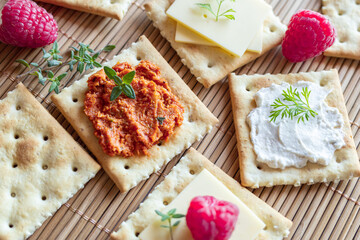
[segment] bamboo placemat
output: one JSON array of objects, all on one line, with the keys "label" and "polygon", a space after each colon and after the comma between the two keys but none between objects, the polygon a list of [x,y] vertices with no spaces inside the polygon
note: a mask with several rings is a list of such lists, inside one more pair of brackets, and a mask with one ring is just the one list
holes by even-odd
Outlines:
[{"label": "bamboo placemat", "polygon": [[[147,17],[142,7],[144,0],[137,0],[130,8],[126,16],[121,22],[114,20],[46,4],[38,3],[53,14],[59,25],[59,35],[58,39],[60,50],[64,52],[79,42],[83,42],[97,49],[109,44],[115,44],[117,48],[110,53],[101,55],[103,61],[110,59],[137,39],[142,34],[146,35],[164,57],[198,96],[220,121],[216,128],[193,146],[232,177],[239,180],[238,158],[228,84],[227,80],[218,83],[208,90],[204,88],[181,62],[178,56]],[[359,210],[360,184],[357,178],[350,181],[342,181],[338,183],[306,185],[300,187],[282,186],[252,190],[251,191],[294,222],[289,239],[360,239],[360,215]],[[36,231],[30,239],[108,239],[111,232],[118,229],[120,223],[126,219],[173,167],[184,153],[182,153],[171,161],[168,165],[127,193],[121,195],[115,185],[102,170],[88,184],[63,206]],[[287,62],[278,47],[256,60],[237,70],[236,74],[293,73],[304,71],[317,71],[334,68],[338,69],[358,154],[360,154],[360,101],[359,97],[360,87],[360,70],[358,61],[320,56],[302,63],[294,64]],[[13,62],[19,58],[31,61],[41,60],[42,50],[20,49],[0,43],[0,93],[1,99],[17,85],[16,76],[24,72],[24,68]],[[48,92],[49,85],[42,86],[33,78],[29,77],[21,80],[36,97],[73,137],[84,146],[76,133],[51,101]],[[305,8],[320,11],[321,7],[321,0],[269,0],[276,14],[286,23],[297,10]],[[77,74],[63,83],[62,87],[70,85],[80,76]],[[4,7],[5,1],[1,0],[0,8]]]}]

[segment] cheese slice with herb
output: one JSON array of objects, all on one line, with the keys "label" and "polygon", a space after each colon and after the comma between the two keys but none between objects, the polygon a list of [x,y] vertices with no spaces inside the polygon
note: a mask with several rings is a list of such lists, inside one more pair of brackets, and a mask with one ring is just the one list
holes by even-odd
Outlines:
[{"label": "cheese slice with herb", "polygon": [[[236,1],[225,0],[222,4],[219,13],[221,14],[231,9],[236,12],[226,13],[234,15],[235,20],[231,20],[223,16],[220,16],[217,22],[215,16],[208,10],[196,5],[197,2],[193,0],[175,0],[175,1],[166,12],[168,16],[201,36],[207,40],[212,42],[230,53],[237,56],[242,56],[253,40],[261,27],[267,14],[271,11],[271,7],[264,2],[251,0],[234,0]],[[199,0],[199,3],[209,4],[215,14],[218,12],[218,3],[214,0]]]},{"label": "cheese slice with herb", "polygon": [[[166,212],[172,209],[176,208],[176,213],[186,214],[191,201],[195,197],[209,195],[221,200],[232,202],[239,208],[239,216],[234,230],[229,240],[254,240],[265,226],[264,222],[260,219],[237,197],[221,182],[207,170],[205,168],[196,178],[192,180],[190,184],[168,205],[161,212]],[[159,220],[148,226],[138,237],[142,240],[165,240],[170,239],[169,230],[160,226],[162,224],[159,217]],[[173,229],[173,233],[174,239],[185,239],[189,240],[193,239],[191,233],[186,224],[185,218],[182,218],[180,223],[177,227]]]},{"label": "cheese slice with herb", "polygon": [[[179,23],[177,23],[176,31],[175,36],[175,41],[185,43],[202,45],[211,46],[217,46],[217,44],[207,40],[199,35],[188,28]],[[255,52],[257,53],[261,53],[262,51],[262,41],[263,25],[262,25],[252,41],[251,42],[249,46],[247,47],[247,51]]]}]

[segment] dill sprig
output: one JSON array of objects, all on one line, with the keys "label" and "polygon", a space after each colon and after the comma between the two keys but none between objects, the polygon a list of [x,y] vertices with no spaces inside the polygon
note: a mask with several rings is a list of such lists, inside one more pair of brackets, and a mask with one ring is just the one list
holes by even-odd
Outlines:
[{"label": "dill sprig", "polygon": [[[209,3],[203,4],[205,3],[196,3],[197,7],[198,5],[199,7],[207,10],[215,17],[216,21],[218,21],[219,17],[225,17],[231,20],[235,20],[235,16],[231,13],[235,13],[236,11],[232,9],[229,9],[221,13],[220,12],[221,6],[225,0],[216,0],[217,4],[217,9],[215,14],[215,12],[212,8],[210,4]],[[231,0],[229,1],[235,2],[235,0]]]},{"label": "dill sprig", "polygon": [[309,99],[311,91],[309,91],[307,87],[302,88],[301,96],[296,87],[293,89],[291,85],[289,88],[283,91],[282,96],[284,97],[283,99],[277,98],[271,106],[275,109],[270,112],[270,122],[276,122],[277,117],[281,116],[281,119],[285,118],[289,118],[293,119],[294,117],[299,116],[297,122],[299,123],[300,121],[305,122],[305,119],[309,121],[310,116],[314,117],[319,114],[311,108],[309,103]]}]

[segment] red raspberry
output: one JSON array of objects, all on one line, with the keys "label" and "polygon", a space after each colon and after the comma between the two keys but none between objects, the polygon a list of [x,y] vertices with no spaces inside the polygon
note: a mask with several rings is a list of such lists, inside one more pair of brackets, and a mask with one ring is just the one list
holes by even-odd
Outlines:
[{"label": "red raspberry", "polygon": [[4,42],[4,43],[21,47],[25,47],[36,48],[44,46],[54,42],[57,37],[58,26],[52,15],[48,13],[45,9],[39,6],[35,2],[28,0],[9,0],[5,5],[2,11],[2,24],[0,27],[0,41]]},{"label": "red raspberry", "polygon": [[225,240],[230,238],[232,233],[234,230],[238,217],[239,213],[239,209],[235,204],[225,201],[220,201],[215,198],[211,196],[199,196],[194,198],[191,202],[187,213],[186,218],[187,225],[191,232],[194,240]]},{"label": "red raspberry", "polygon": [[334,27],[327,18],[319,13],[313,11],[307,10],[301,10],[291,17],[289,25],[282,43],[282,50],[283,54],[289,61],[294,62],[300,62],[319,55],[333,44],[335,40],[336,36],[336,32]]}]

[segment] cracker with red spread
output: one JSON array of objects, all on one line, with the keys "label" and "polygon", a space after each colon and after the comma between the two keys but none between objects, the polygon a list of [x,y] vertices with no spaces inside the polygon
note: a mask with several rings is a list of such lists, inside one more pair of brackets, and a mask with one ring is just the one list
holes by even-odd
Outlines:
[{"label": "cracker with red spread", "polygon": [[[126,157],[118,155],[112,156],[106,154],[99,143],[99,139],[95,135],[95,130],[93,124],[86,115],[84,111],[84,106],[85,96],[89,89],[87,82],[89,78],[93,73],[85,76],[68,88],[64,89],[59,95],[53,95],[52,99],[57,106],[74,128],[93,154],[95,155],[102,166],[118,187],[121,192],[125,192],[135,186],[141,181],[148,178],[151,174],[158,170],[175,156],[208,133],[218,121],[170,66],[166,61],[148,40],[145,36],[141,36],[138,42],[133,43],[131,47],[123,51],[112,60],[103,65],[112,67],[119,63],[128,63],[133,69],[143,60],[147,61],[155,66],[159,67],[160,77],[166,80],[169,88],[176,97],[185,111],[182,115],[183,119],[181,125],[174,127],[170,135],[166,138],[152,146],[144,153]],[[156,120],[153,124],[158,124]],[[136,87],[133,86],[136,92]]]}]

